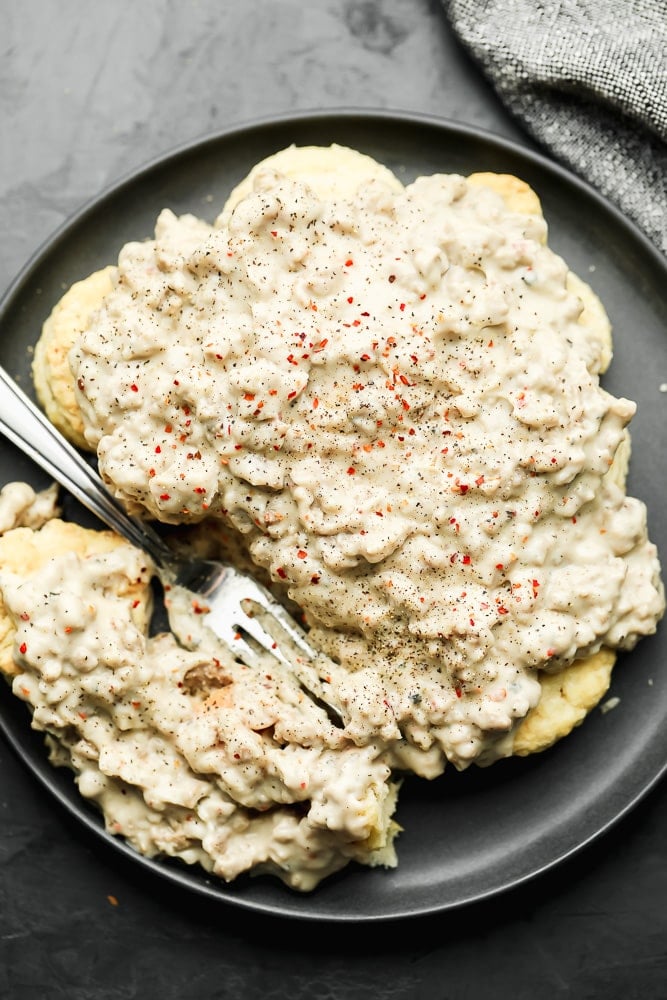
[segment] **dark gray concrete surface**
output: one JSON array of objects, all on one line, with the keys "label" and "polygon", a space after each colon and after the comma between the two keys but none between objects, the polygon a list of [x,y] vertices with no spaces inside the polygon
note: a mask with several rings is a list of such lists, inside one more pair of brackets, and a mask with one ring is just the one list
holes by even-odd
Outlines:
[{"label": "dark gray concrete surface", "polygon": [[[145,1000],[249,998],[419,1000],[574,998],[659,998],[667,996],[667,796],[664,783],[594,847],[543,879],[482,906],[406,924],[353,927],[283,923],[205,904],[150,880],[86,836],[42,790],[0,739],[0,997],[4,1000]],[[430,113],[480,127],[530,145],[456,43],[437,0],[107,0],[5,0],[0,7],[0,292],[57,226],[92,196],[139,165],[183,143],[232,124],[292,110],[331,108],[382,108]]]}]

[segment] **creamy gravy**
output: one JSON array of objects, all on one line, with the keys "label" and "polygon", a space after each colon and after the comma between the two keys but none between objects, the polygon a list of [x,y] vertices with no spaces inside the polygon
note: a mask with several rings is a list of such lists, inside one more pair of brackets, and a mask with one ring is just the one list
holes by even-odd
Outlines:
[{"label": "creamy gravy", "polygon": [[[499,195],[456,176],[424,177],[402,190],[374,181],[348,197],[319,199],[304,185],[268,170],[256,175],[255,190],[213,224],[161,212],[153,240],[128,244],[119,257],[116,286],[70,354],[86,432],[107,482],[131,509],[173,524],[231,527],[257,565],[305,611],[313,641],[332,657],[330,686],[346,717],[340,730],[271,662],[260,675],[235,662],[193,615],[191,650],[167,636],[148,638],[136,625],[121,592],[151,569],[130,546],[93,558],[59,557],[28,581],[3,571],[0,586],[17,628],[15,692],[33,705],[35,725],[54,735],[53,758],[74,767],[82,793],[98,801],[110,827],[146,854],[171,853],[231,879],[244,870],[271,871],[304,891],[351,860],[392,866],[397,774],[408,769],[426,777],[509,755],[516,725],[540,699],[539,671],[558,669],[603,647],[625,650],[654,629],[665,608],[656,549],[647,538],[645,506],[624,493],[624,463],[634,403],[611,396],[598,382],[609,353],[603,332],[585,323],[564,262],[547,247],[543,218],[508,211]],[[15,490],[4,501],[19,514],[31,500]]]},{"label": "creamy gravy", "polygon": [[142,553],[125,544],[109,553],[82,558],[73,552],[52,559],[31,579],[0,571],[0,589],[16,624],[16,659],[21,669],[13,681],[14,693],[32,706],[34,727],[51,734],[53,761],[74,768],[80,793],[100,805],[112,833],[121,834],[144,855],[167,854],[202,866],[229,881],[244,871],[273,872],[295,889],[306,891],[353,859],[371,865],[396,863],[392,842],[396,829],[391,820],[398,788],[380,744],[355,747],[302,692],[294,679],[271,659],[263,672],[254,672],[235,662],[209,631],[194,653],[179,646],[170,634],[149,638],[132,620],[129,584],[148,579],[151,568]]},{"label": "creamy gravy", "polygon": [[568,290],[568,267],[546,245],[544,219],[506,211],[501,197],[458,176],[423,177],[400,193],[373,182],[352,199],[320,201],[304,186],[267,170],[222,226],[206,227],[198,220],[162,212],[153,241],[128,245],[121,254],[116,288],[71,355],[80,404],[105,476],[122,499],[162,521],[186,523],[221,517],[244,535],[253,556],[308,614],[315,640],[342,663],[338,696],[346,708],[348,733],[360,744],[382,738],[417,772],[433,776],[449,761],[460,767],[508,753],[506,735],[539,699],[538,668],[555,669],[604,645],[627,648],[653,627],[664,606],[655,549],[646,539],[645,510],[607,475],[636,407],[607,393],[598,383],[604,346],[579,320],[582,302]]}]

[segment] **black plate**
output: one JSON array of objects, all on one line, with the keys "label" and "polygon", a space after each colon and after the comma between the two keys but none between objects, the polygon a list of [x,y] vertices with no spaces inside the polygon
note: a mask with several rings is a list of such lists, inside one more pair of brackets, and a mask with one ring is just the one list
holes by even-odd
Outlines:
[{"label": "black plate", "polygon": [[[257,161],[288,144],[343,144],[369,153],[407,180],[422,173],[490,170],[520,175],[539,193],[550,229],[550,244],[603,297],[615,330],[615,357],[605,383],[610,392],[637,400],[629,490],[648,504],[650,533],[664,556],[667,534],[665,435],[667,396],[659,387],[667,378],[667,263],[637,229],[589,187],[549,161],[497,137],[438,119],[391,113],[337,112],[297,115],[241,126],[178,150],[144,168],[103,194],[58,231],[19,276],[0,306],[0,362],[28,388],[30,352],[46,316],[67,285],[114,259],[125,241],[151,235],[157,212],[165,206],[213,219],[229,191]],[[448,773],[435,782],[407,781],[397,816],[404,829],[398,841],[399,867],[394,871],[349,868],[307,896],[292,893],[275,880],[243,878],[229,886],[176,863],[148,861],[105,833],[97,814],[80,798],[68,773],[50,768],[41,737],[31,731],[24,705],[0,689],[0,728],[31,771],[68,811],[105,843],[157,875],[203,895],[250,910],[312,920],[369,921],[435,913],[495,895],[532,878],[579,851],[631,810],[665,773],[667,757],[667,676],[664,668],[667,628],[618,662],[611,691],[621,702],[612,712],[595,711],[568,739],[535,759],[502,761],[490,769]],[[0,446],[2,481],[22,478],[42,487],[46,479],[10,445]]]}]

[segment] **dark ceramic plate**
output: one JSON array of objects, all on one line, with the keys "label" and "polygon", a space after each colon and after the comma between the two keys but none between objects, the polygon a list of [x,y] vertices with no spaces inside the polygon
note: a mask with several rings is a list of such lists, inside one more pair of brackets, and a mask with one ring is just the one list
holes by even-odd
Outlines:
[{"label": "dark ceramic plate", "polygon": [[[659,390],[667,375],[667,263],[617,211],[582,182],[549,161],[502,139],[442,120],[386,113],[339,112],[291,116],[239,127],[180,149],[140,170],[91,203],[55,235],[16,280],[1,305],[0,363],[28,387],[30,350],[51,307],[67,285],[115,259],[124,242],[149,235],[161,207],[213,218],[230,190],[260,158],[290,144],[346,144],[373,155],[406,180],[423,173],[490,171],[518,174],[539,193],[550,229],[550,244],[602,296],[615,330],[615,357],[605,383],[610,392],[637,400],[629,491],[648,503],[650,532],[667,566],[667,458],[667,395]],[[148,861],[105,832],[97,814],[79,797],[69,773],[48,765],[41,736],[31,731],[24,705],[0,689],[0,728],[37,780],[100,841],[100,848],[119,851],[159,877],[205,896],[252,911],[312,920],[373,921],[439,912],[496,895],[554,867],[600,836],[632,809],[665,773],[667,757],[667,628],[618,662],[611,692],[621,700],[612,712],[595,711],[568,739],[535,759],[502,761],[489,770],[451,771],[435,782],[407,781],[397,816],[404,829],[398,841],[399,867],[394,871],[349,868],[307,896],[292,893],[275,880],[243,878],[230,886],[206,877],[202,872],[167,861]],[[1,480],[23,478],[41,487],[47,482],[17,450],[0,442]]]}]

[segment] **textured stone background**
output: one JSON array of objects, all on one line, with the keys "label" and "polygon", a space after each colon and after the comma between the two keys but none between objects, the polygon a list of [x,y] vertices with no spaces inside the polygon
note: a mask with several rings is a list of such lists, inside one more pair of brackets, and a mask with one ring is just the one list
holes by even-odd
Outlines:
[{"label": "textured stone background", "polygon": [[[275,923],[216,910],[143,882],[132,868],[99,852],[44,794],[0,740],[0,996],[5,1000],[144,1000],[249,998],[419,1000],[490,997],[535,998],[656,998],[667,996],[667,798],[664,785],[585,857],[520,892],[485,906],[411,926],[321,927],[288,923],[278,943]],[[71,212],[133,168],[188,140],[235,123],[299,108],[388,108],[437,114],[527,142],[453,38],[437,0],[108,0],[4,0],[0,25],[0,290],[6,287],[25,261]]]}]

